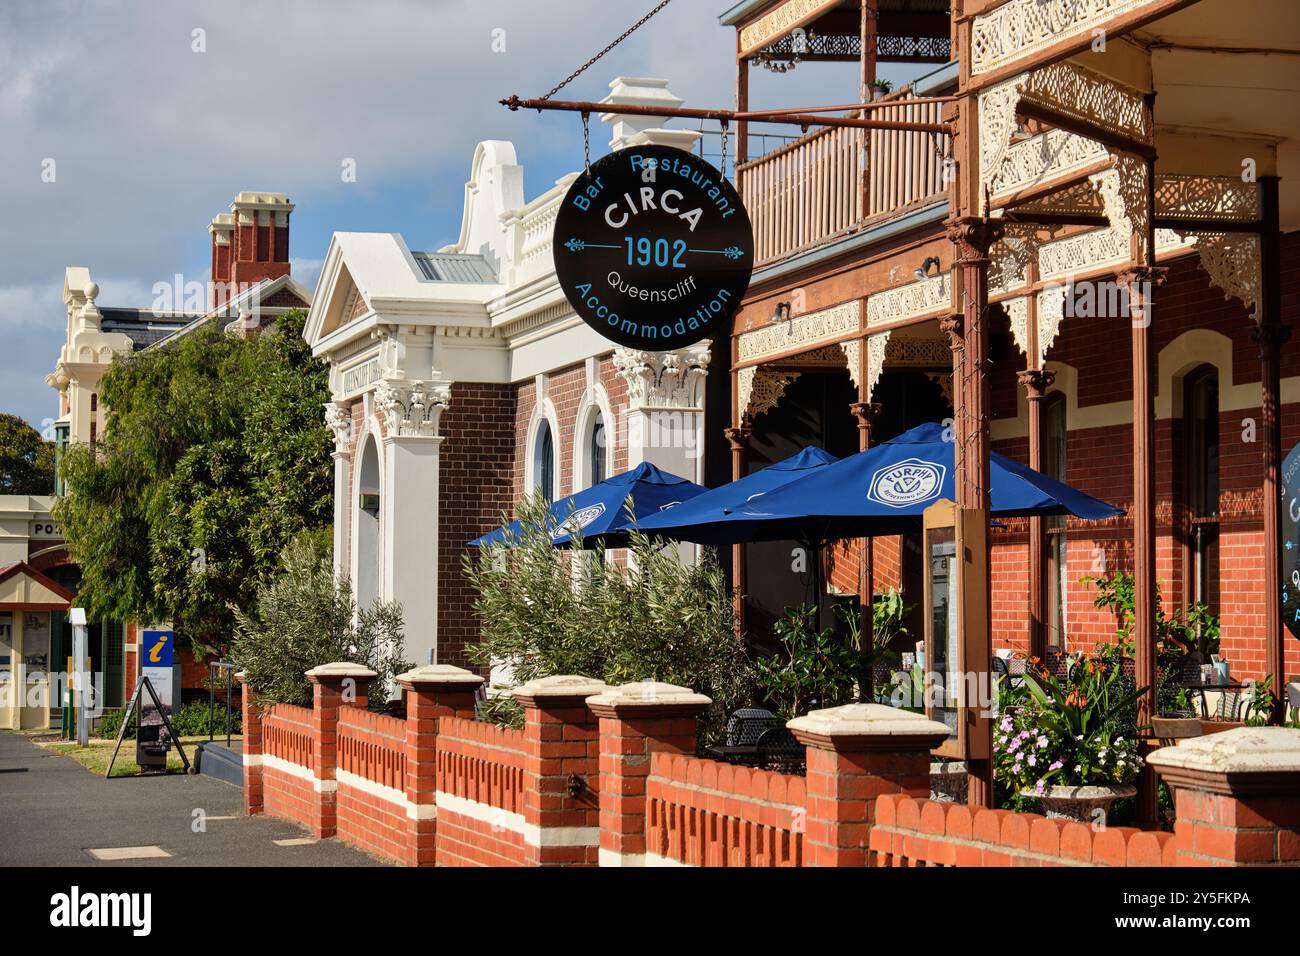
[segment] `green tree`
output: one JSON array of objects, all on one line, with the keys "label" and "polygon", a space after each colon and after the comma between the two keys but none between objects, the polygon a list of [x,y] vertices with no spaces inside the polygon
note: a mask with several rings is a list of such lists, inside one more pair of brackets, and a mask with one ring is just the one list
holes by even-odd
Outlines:
[{"label": "green tree", "polygon": [[62,470],[68,493],[55,508],[83,574],[80,596],[92,616],[167,621],[199,647],[215,647],[229,641],[235,608],[249,606],[259,586],[276,574],[281,550],[296,532],[326,526],[332,513],[331,437],[320,410],[329,397],[326,366],[312,357],[302,335],[304,313],[295,310],[280,317],[275,327],[254,340],[230,336],[213,323],[169,345],[118,359],[105,375],[100,392],[109,414],[104,437],[95,447],[75,446],[67,451]]},{"label": "green tree", "polygon": [[284,547],[276,576],[259,587],[250,611],[235,610],[236,630],[230,653],[263,703],[312,704],[312,686],[303,674],[315,666],[343,660],[372,667],[379,675],[370,685],[371,706],[382,707],[394,678],[412,666],[403,659],[404,643],[402,609],[396,602],[378,602],[359,611],[346,578],[335,578],[329,546],[322,533],[302,532]]},{"label": "green tree", "polygon": [[556,674],[582,674],[614,684],[650,679],[687,686],[714,699],[714,706],[701,725],[706,738],[717,734],[724,714],[753,700],[753,669],[734,630],[732,598],[713,549],[707,549],[697,563],[682,564],[674,547],[660,547],[643,535],[633,534],[627,564],[599,558],[587,552],[558,550],[550,544],[558,526],[539,496],[529,496],[519,506],[523,532],[504,544],[483,548],[465,559],[465,573],[479,596],[474,607],[482,624],[480,643],[468,649],[472,659],[481,664],[508,664],[518,682]]},{"label": "green tree", "polygon": [[27,495],[50,495],[54,493],[55,463],[54,445],[41,437],[39,433],[20,417],[6,413],[0,413],[0,494]]}]

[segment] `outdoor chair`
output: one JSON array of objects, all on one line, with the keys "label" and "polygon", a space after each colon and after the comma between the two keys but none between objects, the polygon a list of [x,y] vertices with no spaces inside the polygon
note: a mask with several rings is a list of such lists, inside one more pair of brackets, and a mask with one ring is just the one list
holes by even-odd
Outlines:
[{"label": "outdoor chair", "polygon": [[766,770],[790,774],[806,774],[806,749],[785,726],[770,728],[763,732],[757,743],[759,759],[758,766]]},{"label": "outdoor chair", "polygon": [[[1242,707],[1246,697],[1246,692],[1235,689],[1225,689],[1219,691],[1213,714],[1209,715],[1209,719],[1221,721],[1239,721]],[[1205,701],[1205,691],[1215,691],[1214,687],[1210,686],[1203,689],[1203,707],[1208,708],[1208,701]]]},{"label": "outdoor chair", "polygon": [[784,722],[769,711],[762,708],[740,708],[729,717],[725,733],[727,746],[754,746],[764,732],[771,728],[784,726]]},{"label": "outdoor chair", "polygon": [[1074,662],[1070,656],[1064,653],[1059,648],[1047,647],[1045,654],[1045,666],[1050,673],[1060,681],[1068,680]]}]

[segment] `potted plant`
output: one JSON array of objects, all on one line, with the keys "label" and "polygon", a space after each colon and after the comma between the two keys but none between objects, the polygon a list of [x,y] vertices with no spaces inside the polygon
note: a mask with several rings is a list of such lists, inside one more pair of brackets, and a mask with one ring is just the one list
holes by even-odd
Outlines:
[{"label": "potted plant", "polygon": [[1036,801],[1047,816],[1090,823],[1103,822],[1115,801],[1135,795],[1133,783],[1141,766],[1135,724],[1136,702],[1141,693],[1118,667],[1106,661],[1086,661],[1063,680],[1056,678],[1035,658],[1026,674],[1021,703],[1005,710],[994,733],[994,766],[1000,787],[1015,796],[1018,807]]},{"label": "potted plant", "polygon": [[876,79],[871,82],[870,86],[873,101],[882,99],[892,91],[893,85],[891,81],[884,79]]}]

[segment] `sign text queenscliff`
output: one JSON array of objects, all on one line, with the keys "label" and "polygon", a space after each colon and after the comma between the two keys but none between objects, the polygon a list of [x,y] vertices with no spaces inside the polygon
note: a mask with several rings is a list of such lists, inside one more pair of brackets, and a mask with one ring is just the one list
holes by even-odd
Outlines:
[{"label": "sign text queenscliff", "polygon": [[750,221],[734,188],[716,169],[693,154],[667,147],[649,145],[623,149],[602,158],[572,184],[557,217],[554,249],[557,277],[570,303],[587,324],[611,341],[640,350],[666,351],[694,344],[724,329],[742,301],[752,273],[753,239]]}]

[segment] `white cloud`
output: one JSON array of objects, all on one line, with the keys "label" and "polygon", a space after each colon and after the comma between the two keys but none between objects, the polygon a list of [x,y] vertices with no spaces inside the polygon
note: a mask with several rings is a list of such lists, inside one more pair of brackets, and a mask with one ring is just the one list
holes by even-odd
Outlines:
[{"label": "white cloud", "polygon": [[[288,0],[260,2],[7,0],[0,7],[0,121],[5,131],[0,157],[0,337],[0,409],[37,417],[53,398],[39,377],[52,366],[63,334],[62,275],[67,264],[86,265],[102,289],[100,304],[147,306],[152,285],[179,273],[205,280],[208,268],[205,225],[241,189],[283,190],[296,204],[295,225],[321,208],[353,210],[394,195],[435,197],[429,206],[447,214],[409,242],[432,249],[457,233],[461,190],[476,141],[500,137],[517,142],[532,196],[579,163],[580,125],[570,115],[507,112],[496,101],[511,93],[538,96],[638,18],[650,1],[631,4],[594,0]],[[566,88],[562,97],[600,99],[614,75],[664,75],[691,105],[731,105],[734,87],[734,32],[715,21],[724,3],[679,0]],[[754,106],[852,100],[856,93],[853,69],[810,63],[783,77],[753,71]],[[295,276],[312,289],[325,248],[306,246],[294,230]],[[342,183],[341,162],[356,160],[357,183]],[[593,122],[593,151],[604,151],[606,129]],[[193,30],[205,30],[206,53],[191,51]],[[42,182],[42,162],[55,160],[56,181]],[[505,53],[493,53],[494,29],[504,29]]]}]

